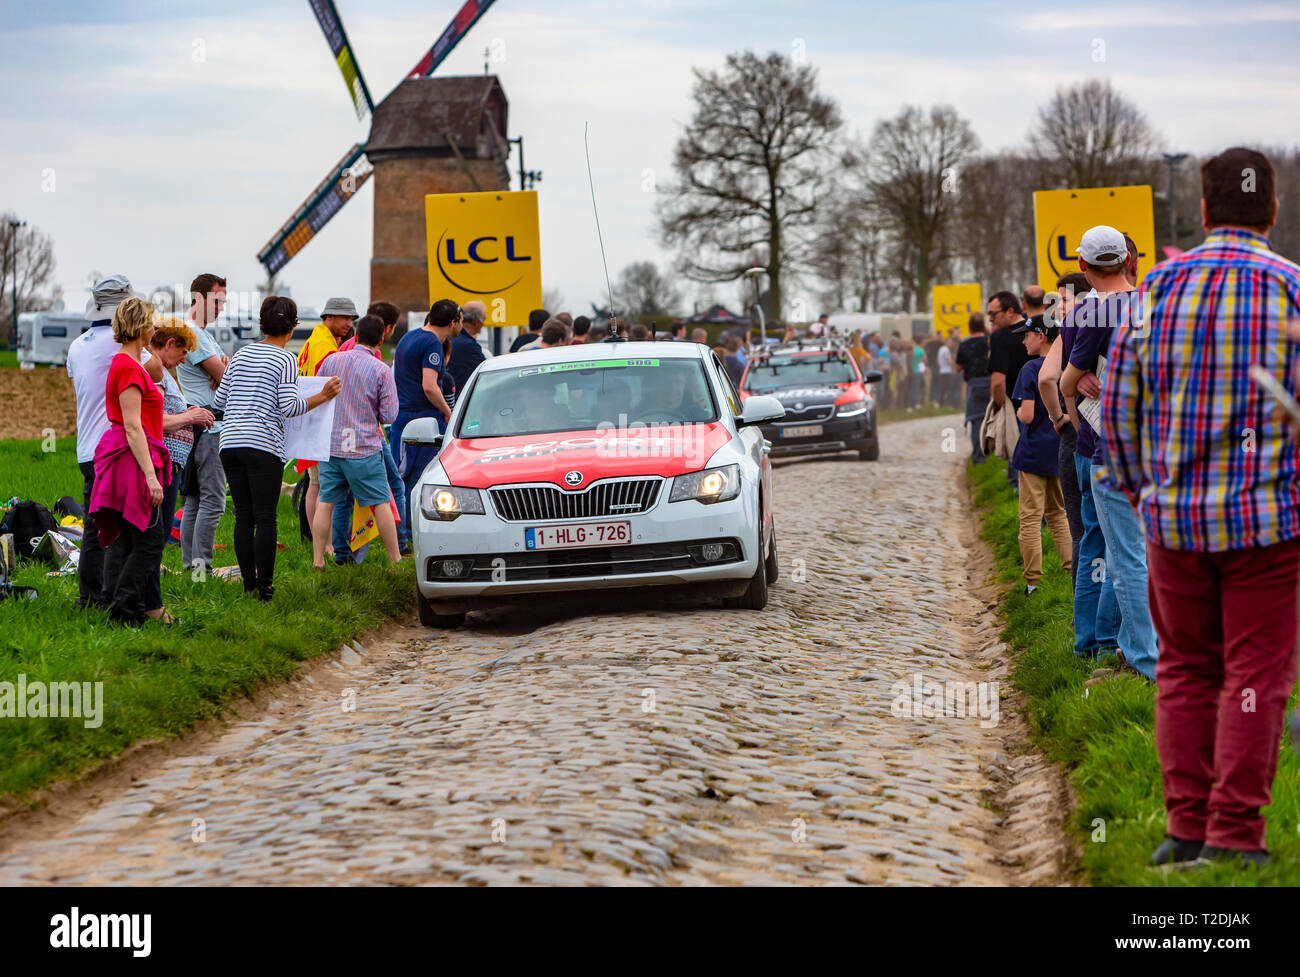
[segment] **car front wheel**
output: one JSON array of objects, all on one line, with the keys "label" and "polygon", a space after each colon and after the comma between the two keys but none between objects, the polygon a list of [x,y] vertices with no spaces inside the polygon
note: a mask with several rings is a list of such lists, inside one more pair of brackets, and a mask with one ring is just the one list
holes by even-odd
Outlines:
[{"label": "car front wheel", "polygon": [[417,610],[420,622],[423,626],[442,629],[449,629],[463,626],[466,616],[465,612],[450,614],[440,614],[434,611],[432,604],[420,593],[417,586],[416,593]]},{"label": "car front wheel", "polygon": [[[724,607],[737,609],[760,610],[765,608],[768,597],[768,563],[774,559],[774,552],[766,559],[762,558],[761,547],[759,553],[759,558],[756,569],[744,593],[737,597],[724,598]],[[774,546],[774,535],[772,541]]]}]

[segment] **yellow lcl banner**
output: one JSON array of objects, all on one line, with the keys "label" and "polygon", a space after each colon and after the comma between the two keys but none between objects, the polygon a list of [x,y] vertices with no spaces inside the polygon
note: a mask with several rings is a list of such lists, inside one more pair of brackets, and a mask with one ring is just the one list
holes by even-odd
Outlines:
[{"label": "yellow lcl banner", "polygon": [[1084,232],[1093,226],[1107,225],[1131,236],[1138,248],[1138,281],[1156,262],[1152,188],[1148,186],[1113,187],[1035,191],[1034,200],[1038,284],[1047,291],[1055,291],[1058,279],[1067,273],[1079,271],[1077,248]]},{"label": "yellow lcl banner", "polygon": [[530,311],[540,307],[542,294],[539,227],[536,191],[492,191],[427,195],[425,201],[430,304],[448,297],[461,305],[473,300],[485,302],[487,326],[525,326]]},{"label": "yellow lcl banner", "polygon": [[951,329],[958,329],[961,336],[969,336],[969,318],[972,313],[983,311],[980,285],[976,282],[968,284],[957,284],[935,285],[931,289],[933,328],[941,336],[946,337]]}]

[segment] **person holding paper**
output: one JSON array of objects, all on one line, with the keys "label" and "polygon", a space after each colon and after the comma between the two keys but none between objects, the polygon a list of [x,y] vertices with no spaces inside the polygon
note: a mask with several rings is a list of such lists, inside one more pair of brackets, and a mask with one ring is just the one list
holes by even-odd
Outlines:
[{"label": "person holding paper", "polygon": [[270,296],[262,304],[259,317],[263,338],[240,349],[231,360],[215,396],[213,405],[224,414],[220,437],[221,459],[235,507],[234,546],[246,594],[256,593],[262,601],[272,599],[276,541],[276,512],[285,462],[285,421],[319,407],[337,396],[342,386],[336,376],[327,380],[320,391],[306,398],[298,391],[299,362],[285,347],[298,321],[296,304],[288,297]]},{"label": "person holding paper", "polygon": [[321,488],[313,522],[313,566],[323,571],[326,543],[329,539],[334,507],[352,497],[361,506],[374,508],[376,525],[391,563],[400,560],[394,509],[385,466],[382,424],[391,423],[397,417],[398,397],[392,372],[376,354],[385,332],[384,320],[370,314],[358,320],[356,348],[331,355],[320,367],[316,375],[340,380],[343,394],[334,410],[329,459],[319,462]]}]

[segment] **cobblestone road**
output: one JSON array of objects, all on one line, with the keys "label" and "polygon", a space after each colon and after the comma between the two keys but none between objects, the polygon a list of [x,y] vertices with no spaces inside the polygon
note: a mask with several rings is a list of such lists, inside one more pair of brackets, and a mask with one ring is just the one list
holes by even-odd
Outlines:
[{"label": "cobblestone road", "polygon": [[[409,628],[289,683],[252,719],[149,765],[128,788],[104,792],[99,806],[24,836],[0,855],[0,883],[191,884],[369,883],[700,884],[1000,884],[1015,880],[997,840],[1001,818],[989,806],[1008,733],[970,718],[895,716],[893,684],[899,681],[988,681],[1000,672],[995,627],[967,583],[969,517],[958,476],[963,438],[957,427],[954,452],[941,450],[950,417],[885,426],[880,463],[834,460],[780,463],[775,477],[782,576],[765,613],[731,611],[658,597],[601,597],[597,605],[475,620],[473,627],[445,635]],[[345,713],[341,699],[355,689],[355,711]]]}]

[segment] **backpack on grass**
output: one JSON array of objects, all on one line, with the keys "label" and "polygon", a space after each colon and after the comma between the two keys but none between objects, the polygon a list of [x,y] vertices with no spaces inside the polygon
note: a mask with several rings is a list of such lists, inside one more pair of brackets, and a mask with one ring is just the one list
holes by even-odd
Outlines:
[{"label": "backpack on grass", "polygon": [[35,544],[49,531],[58,529],[58,523],[48,508],[41,504],[30,500],[24,500],[18,502],[6,511],[0,522],[0,534],[13,534],[16,553],[21,560],[31,558]]}]

